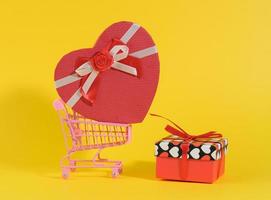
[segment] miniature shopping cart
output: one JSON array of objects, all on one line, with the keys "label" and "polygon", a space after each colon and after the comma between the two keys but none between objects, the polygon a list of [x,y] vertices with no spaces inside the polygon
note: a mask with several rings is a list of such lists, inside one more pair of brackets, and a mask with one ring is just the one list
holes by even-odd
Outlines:
[{"label": "miniature shopping cart", "polygon": [[[104,148],[117,146],[125,144],[129,142],[131,137],[131,125],[126,124],[98,122],[90,119],[85,118],[77,113],[71,110],[60,100],[55,100],[53,104],[60,118],[62,126],[62,131],[64,135],[65,145],[67,150],[67,154],[61,159],[62,177],[66,180],[69,176],[70,172],[74,171],[78,168],[108,168],[112,169],[112,177],[117,177],[122,171],[122,165],[121,161],[114,161],[107,159],[103,159],[99,156],[101,152]],[[73,153],[81,151],[86,151],[89,150],[96,150],[96,152],[92,159],[88,160],[76,159],[72,159],[71,156]]]}]

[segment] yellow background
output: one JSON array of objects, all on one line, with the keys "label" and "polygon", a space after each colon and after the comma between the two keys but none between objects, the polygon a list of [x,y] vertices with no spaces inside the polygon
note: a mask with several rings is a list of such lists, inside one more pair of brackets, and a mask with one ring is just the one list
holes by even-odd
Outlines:
[{"label": "yellow background", "polygon": [[[110,199],[209,199],[271,199],[270,185],[271,169],[270,159],[271,121],[271,58],[271,1],[250,0],[198,1],[187,0],[173,1],[152,0],[122,1],[90,1],[7,1],[0,2],[0,61],[1,65],[0,120],[1,135],[0,140],[0,191],[1,199]],[[165,121],[147,116],[144,122],[133,126],[133,139],[132,144],[106,150],[104,155],[124,161],[124,173],[117,179],[110,178],[110,173],[106,170],[90,171],[73,174],[67,182],[60,178],[59,160],[64,153],[64,144],[60,128],[60,123],[51,103],[57,96],[54,86],[53,76],[56,63],[65,54],[73,50],[92,46],[99,35],[110,24],[122,20],[133,21],[143,26],[151,33],[158,47],[161,65],[161,75],[157,93],[150,111],[164,115],[179,123],[183,128],[194,133],[199,133],[211,130],[218,130],[228,138],[230,143],[225,175],[212,185],[203,184],[161,181],[154,177],[155,159],[153,155],[154,142],[168,134],[163,131]]]}]

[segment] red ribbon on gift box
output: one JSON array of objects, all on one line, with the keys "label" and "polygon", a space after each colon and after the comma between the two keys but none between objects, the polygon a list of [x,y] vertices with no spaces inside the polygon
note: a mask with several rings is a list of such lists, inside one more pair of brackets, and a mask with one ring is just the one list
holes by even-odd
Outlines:
[{"label": "red ribbon on gift box", "polygon": [[[221,138],[223,137],[223,135],[214,131],[209,131],[209,132],[198,135],[192,135],[188,133],[184,130],[181,127],[171,120],[167,118],[160,115],[155,114],[151,114],[149,115],[154,116],[162,118],[172,123],[176,128],[170,125],[167,125],[165,128],[166,131],[174,135],[178,136],[185,141],[181,144],[182,154],[181,174],[183,180],[185,180],[187,176],[188,172],[187,170],[188,170],[187,156],[189,151],[189,142],[193,140],[202,139]],[[163,138],[166,139],[168,138]]]}]

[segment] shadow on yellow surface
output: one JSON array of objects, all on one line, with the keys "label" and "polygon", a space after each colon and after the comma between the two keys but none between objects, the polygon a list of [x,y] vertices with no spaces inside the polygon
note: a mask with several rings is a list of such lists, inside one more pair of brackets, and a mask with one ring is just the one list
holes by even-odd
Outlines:
[{"label": "shadow on yellow surface", "polygon": [[[156,181],[159,180],[155,178],[155,163],[150,161],[143,161],[137,160],[124,165],[123,168],[123,172],[119,177],[118,175],[117,179],[128,178],[134,178],[148,180],[152,181]],[[112,179],[112,170],[108,168],[90,168],[84,169],[78,168],[75,172],[71,172],[69,178],[69,180],[85,181],[88,180],[100,178],[104,178],[109,180]],[[49,178],[51,179],[60,180],[62,179],[61,174],[61,170],[55,171],[51,171],[50,169],[46,171],[44,170],[42,174],[39,174],[43,177]]]},{"label": "shadow on yellow surface", "polygon": [[155,180],[155,163],[150,161],[142,161],[138,160],[136,161],[135,161],[130,164],[125,165],[124,168],[123,175],[125,176],[137,178],[151,180]]}]

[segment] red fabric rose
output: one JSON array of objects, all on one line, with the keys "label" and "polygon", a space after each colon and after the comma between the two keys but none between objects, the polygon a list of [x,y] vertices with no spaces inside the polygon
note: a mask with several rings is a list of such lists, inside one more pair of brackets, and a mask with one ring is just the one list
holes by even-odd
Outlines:
[{"label": "red fabric rose", "polygon": [[99,51],[101,52],[97,52],[92,58],[92,62],[93,68],[97,71],[101,71],[99,72],[105,71],[109,69],[110,69],[110,68],[113,63],[113,58],[111,54],[107,51]]}]

